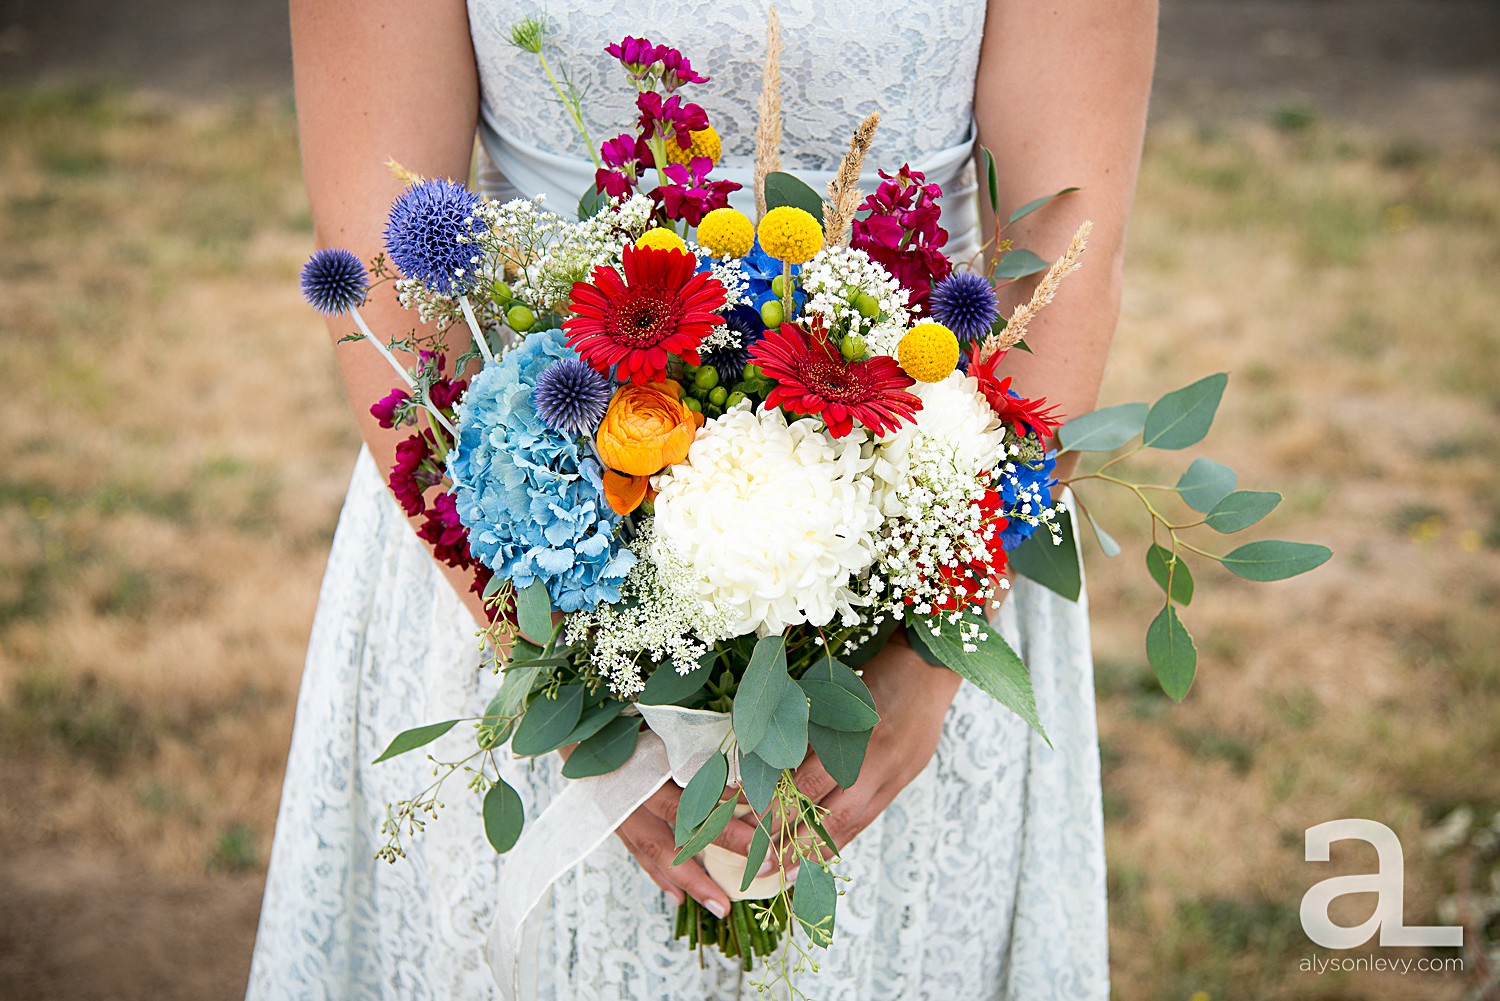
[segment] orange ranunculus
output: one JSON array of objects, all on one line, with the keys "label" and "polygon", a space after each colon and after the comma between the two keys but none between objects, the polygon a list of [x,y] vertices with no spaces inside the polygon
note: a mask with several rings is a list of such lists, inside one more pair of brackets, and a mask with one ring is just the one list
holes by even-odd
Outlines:
[{"label": "orange ranunculus", "polygon": [[648,476],[684,459],[703,418],[682,403],[680,387],[672,380],[641,385],[626,384],[616,392],[598,429],[596,443],[600,458],[607,467],[630,476]]},{"label": "orange ranunculus", "polygon": [[648,476],[633,476],[606,469],[603,474],[603,485],[606,499],[610,507],[615,513],[623,515],[631,513],[642,503],[648,492]]}]

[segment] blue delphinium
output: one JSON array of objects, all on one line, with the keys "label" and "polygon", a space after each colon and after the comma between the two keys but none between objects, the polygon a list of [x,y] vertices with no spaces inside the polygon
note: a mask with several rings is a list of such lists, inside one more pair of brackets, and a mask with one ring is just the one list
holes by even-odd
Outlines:
[{"label": "blue delphinium", "polygon": [[951,329],[960,342],[971,342],[987,335],[1000,314],[993,286],[985,277],[970,271],[958,271],[933,285],[930,296],[930,315],[937,321]]},{"label": "blue delphinium", "polygon": [[447,460],[459,516],[469,533],[474,556],[520,590],[539,579],[545,582],[557,610],[574,611],[620,600],[620,586],[637,558],[616,537],[621,518],[610,509],[604,497],[601,466],[575,434],[550,428],[537,412],[533,394],[539,379],[552,365],[578,358],[559,329],[533,332],[497,364],[486,366],[472,383],[459,410],[459,437]]},{"label": "blue delphinium", "polygon": [[1039,460],[1029,462],[1017,456],[1000,466],[999,481],[1002,503],[1001,513],[1009,520],[1007,526],[1002,532],[1002,546],[1007,552],[1014,549],[1033,534],[1040,523],[1041,513],[1052,505],[1051,489],[1058,482],[1053,478],[1056,462],[1056,451],[1048,451]]},{"label": "blue delphinium", "polygon": [[484,232],[485,225],[477,216],[480,204],[478,195],[449,180],[438,179],[419,183],[408,188],[392,206],[385,234],[387,252],[404,277],[417,281],[443,295],[463,295],[477,277],[473,266],[477,259],[477,251],[472,243],[462,242]]},{"label": "blue delphinium", "polygon": [[592,434],[604,417],[613,394],[610,382],[590,365],[578,358],[566,358],[545,369],[537,378],[533,395],[533,402],[538,415],[550,428],[579,435]]},{"label": "blue delphinium", "polygon": [[368,281],[365,266],[356,255],[345,249],[329,248],[316,251],[302,268],[300,282],[304,297],[316,310],[327,315],[339,315],[360,304],[364,299],[368,289]]}]

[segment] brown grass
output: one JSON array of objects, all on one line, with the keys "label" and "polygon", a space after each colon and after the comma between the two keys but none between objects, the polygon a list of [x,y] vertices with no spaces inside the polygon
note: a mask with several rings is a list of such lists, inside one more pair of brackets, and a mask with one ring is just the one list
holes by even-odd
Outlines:
[{"label": "brown grass", "polygon": [[[1442,975],[1316,977],[1295,967],[1312,949],[1295,921],[1300,894],[1322,873],[1300,859],[1303,829],[1336,816],[1371,816],[1397,829],[1407,849],[1408,923],[1429,922],[1457,884],[1458,861],[1425,848],[1422,833],[1456,805],[1500,808],[1496,595],[1500,595],[1500,283],[1500,158],[1493,151],[1421,150],[1317,126],[1294,133],[1250,128],[1214,135],[1156,129],[1150,138],[1130,250],[1127,299],[1104,402],[1147,399],[1214,370],[1233,372],[1218,426],[1200,452],[1234,464],[1244,486],[1287,493],[1261,535],[1327,541],[1338,556],[1316,574],[1282,585],[1251,585],[1199,568],[1200,594],[1183,614],[1200,642],[1200,678],[1183,706],[1168,705],[1145,668],[1141,637],[1157,606],[1125,498],[1094,505],[1127,549],[1116,561],[1090,558],[1105,768],[1117,998],[1458,998],[1462,982]],[[0,484],[0,881],[36,920],[0,919],[0,995],[232,997],[241,989],[305,642],[324,556],[356,445],[318,320],[299,303],[294,274],[311,240],[288,110],[271,105],[168,107],[111,95],[60,92],[0,97],[0,342],[5,347],[8,433]],[[165,947],[200,919],[223,934],[187,949]],[[1170,477],[1183,457],[1162,453],[1144,463]]]}]

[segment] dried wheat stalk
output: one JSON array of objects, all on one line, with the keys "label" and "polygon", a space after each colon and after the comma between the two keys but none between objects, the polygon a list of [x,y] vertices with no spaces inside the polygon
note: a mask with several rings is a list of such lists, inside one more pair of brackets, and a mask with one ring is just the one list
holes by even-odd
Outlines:
[{"label": "dried wheat stalk", "polygon": [[824,229],[827,242],[832,246],[846,246],[849,238],[849,228],[861,200],[859,184],[864,159],[872,143],[880,121],[880,114],[876,112],[866,117],[854,134],[849,149],[833,179],[829,182],[824,209]]},{"label": "dried wheat stalk", "polygon": [[1036,315],[1054,299],[1062,279],[1080,267],[1080,260],[1092,228],[1091,221],[1085,221],[1074,235],[1065,253],[1052,264],[1034,290],[1028,302],[1017,307],[1008,320],[1006,328],[999,334],[987,338],[981,353],[982,359],[987,359],[998,351],[1008,350],[1025,337],[1027,326]]},{"label": "dried wheat stalk", "polygon": [[420,175],[410,170],[392,158],[388,158],[385,164],[396,179],[409,186],[422,183],[425,179]]},{"label": "dried wheat stalk", "polygon": [[782,134],[780,66],[782,45],[779,18],[773,5],[768,9],[767,30],[767,44],[763,76],[763,85],[758,104],[758,118],[756,130],[756,150],[753,182],[757,219],[766,213],[766,204],[764,186],[767,175],[781,169],[780,152]]}]

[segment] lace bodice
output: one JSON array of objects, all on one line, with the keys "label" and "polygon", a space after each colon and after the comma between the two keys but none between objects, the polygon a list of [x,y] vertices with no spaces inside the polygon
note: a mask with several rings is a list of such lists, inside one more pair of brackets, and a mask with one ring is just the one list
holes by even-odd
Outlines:
[{"label": "lace bodice", "polygon": [[[892,167],[963,142],[971,121],[974,80],[986,6],[983,2],[881,4],[872,0],[780,0],[776,5],[782,26],[783,163],[791,169],[827,170],[836,166],[856,125],[871,111],[881,111],[882,123],[869,159]],[[596,144],[615,135],[634,118],[633,95],[619,66],[603,50],[629,33],[678,47],[711,82],[686,89],[691,99],[704,106],[724,142],[726,167],[753,163],[755,112],[760,91],[768,0],[636,0],[630,4],[548,5],[531,0],[468,0],[486,114],[497,128],[556,154],[586,159],[587,151],[532,55],[508,44],[511,24],[546,10],[548,57],[588,91],[584,115]]]}]

